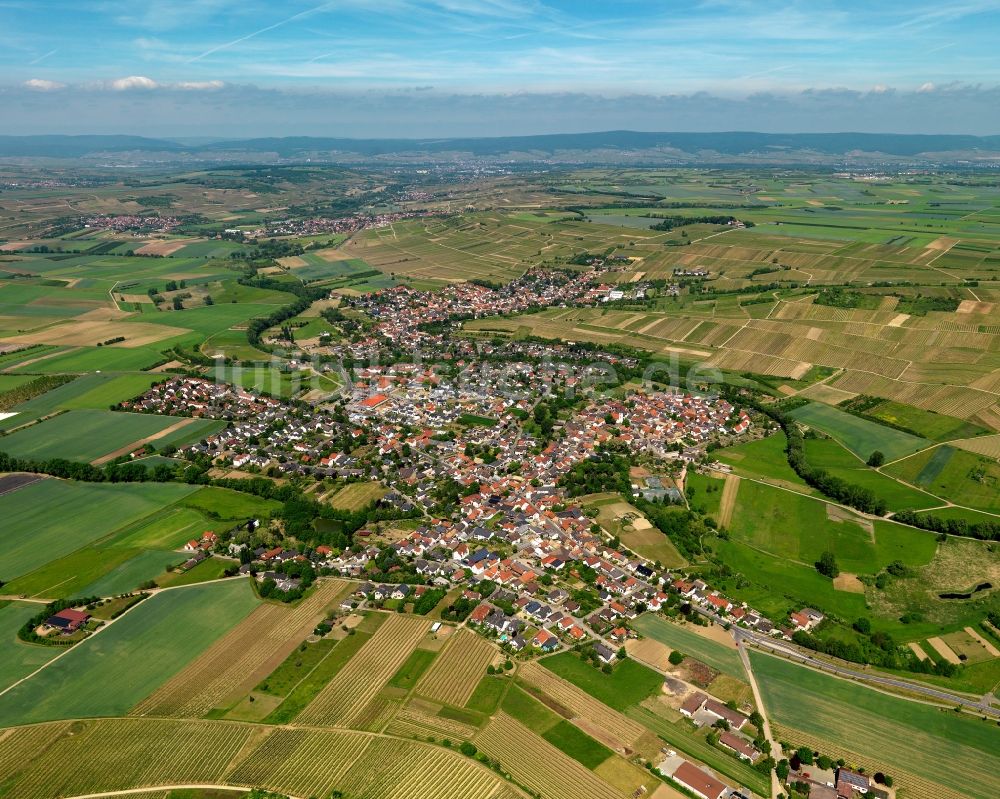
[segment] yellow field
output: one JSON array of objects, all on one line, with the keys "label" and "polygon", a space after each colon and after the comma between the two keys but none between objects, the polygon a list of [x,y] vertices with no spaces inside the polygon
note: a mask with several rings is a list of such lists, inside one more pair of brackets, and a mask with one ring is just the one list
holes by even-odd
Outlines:
[{"label": "yellow field", "polygon": [[198,718],[214,708],[227,706],[247,693],[262,679],[272,672],[314,628],[324,615],[324,611],[346,593],[350,584],[345,581],[321,579],[314,592],[294,607],[277,604],[264,604],[257,608],[246,618],[181,671],[136,706],[130,714],[138,716],[168,716],[182,718]]},{"label": "yellow field", "polygon": [[395,673],[429,629],[431,623],[421,618],[394,615],[389,617],[375,633],[334,677],[302,712],[297,720],[303,724],[321,726],[352,726],[357,723],[367,705]]},{"label": "yellow field", "polygon": [[486,669],[498,654],[494,646],[477,634],[461,628],[451,639],[443,651],[434,661],[415,689],[417,693],[435,700],[460,707],[466,704],[485,673]]},{"label": "yellow field", "polygon": [[458,741],[471,739],[478,731],[476,727],[454,720],[423,712],[415,708],[411,704],[397,712],[395,716],[386,728],[386,733],[425,740],[428,736],[441,737],[446,737],[454,741]]},{"label": "yellow field", "polygon": [[280,728],[232,722],[129,718],[66,722],[14,729],[0,733],[0,779],[6,799],[35,799],[149,788],[142,796],[158,797],[157,786],[196,784],[261,787],[298,796],[327,796],[334,787],[348,795],[378,799],[512,799],[523,795],[494,772],[444,747],[353,731]]},{"label": "yellow field", "polygon": [[576,761],[506,714],[499,713],[475,740],[477,746],[491,756],[499,760],[503,769],[509,772],[517,782],[540,794],[547,799],[583,799],[622,799],[625,795]]}]

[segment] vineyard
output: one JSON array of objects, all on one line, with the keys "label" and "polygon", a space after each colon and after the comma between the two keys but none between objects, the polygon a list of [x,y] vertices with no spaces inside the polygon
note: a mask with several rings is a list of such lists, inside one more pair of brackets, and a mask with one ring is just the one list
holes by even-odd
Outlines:
[{"label": "vineyard", "polygon": [[324,580],[319,583],[316,591],[293,608],[284,605],[266,604],[259,607],[185,668],[133,708],[131,715],[188,718],[201,717],[215,707],[225,706],[245,694],[287,657],[297,644],[305,638],[322,618],[325,610],[345,592],[347,584],[339,580]]},{"label": "vineyard", "polygon": [[431,699],[456,706],[464,706],[478,685],[486,670],[497,654],[493,645],[473,632],[463,629],[457,632],[416,687],[416,692]]},{"label": "vineyard", "polygon": [[184,784],[210,784],[261,787],[298,796],[326,796],[334,787],[349,796],[370,799],[406,799],[430,795],[438,799],[512,799],[521,794],[492,771],[447,749],[421,743],[345,730],[288,729],[219,721],[126,718],[45,724],[0,732],[0,781],[5,799],[37,799],[149,788],[148,796],[158,796],[157,786]]},{"label": "vineyard", "polygon": [[477,727],[455,720],[449,719],[423,712],[412,707],[406,707],[398,712],[387,728],[385,732],[400,736],[421,739],[425,739],[430,736],[445,738],[455,741],[471,739],[478,731]]},{"label": "vineyard", "polygon": [[574,717],[585,719],[588,723],[596,726],[621,743],[621,748],[634,748],[638,739],[646,733],[645,728],[637,722],[622,715],[577,687],[534,662],[529,662],[521,668],[518,676],[528,684],[541,691],[574,714]]},{"label": "vineyard", "polygon": [[301,723],[319,726],[355,726],[367,707],[407,658],[412,650],[429,629],[429,622],[423,619],[403,616],[391,616],[372,637],[334,677],[302,712],[298,719]]},{"label": "vineyard", "polygon": [[273,790],[287,791],[299,796],[313,796],[326,795],[342,778],[372,741],[368,735],[345,731],[326,731],[295,729],[275,729],[257,748],[226,776],[226,781],[232,784],[263,787]]},{"label": "vineyard", "polygon": [[[230,762],[254,734],[253,726],[213,722],[131,719],[76,722],[68,731],[65,724],[57,725],[65,733],[44,750],[21,751],[25,758],[15,762],[0,774],[0,783],[12,782],[5,799],[50,799],[54,796],[69,796],[114,790],[172,784],[221,782]],[[15,735],[10,742],[0,740],[0,762],[8,762],[7,745],[18,747],[19,736]]]},{"label": "vineyard", "polygon": [[622,799],[623,794],[567,755],[506,714],[499,713],[475,740],[476,745],[490,756],[499,760],[503,770],[510,773],[515,781],[540,794],[543,799],[563,797],[570,799]]}]

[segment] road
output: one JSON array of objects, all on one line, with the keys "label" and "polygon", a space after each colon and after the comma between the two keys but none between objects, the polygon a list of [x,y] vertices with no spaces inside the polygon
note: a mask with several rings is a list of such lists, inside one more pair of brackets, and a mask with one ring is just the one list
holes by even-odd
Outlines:
[{"label": "road", "polygon": [[[904,691],[926,697],[929,701],[954,706],[960,706],[978,714],[1000,719],[1000,709],[991,706],[987,696],[975,700],[924,684],[846,666],[820,659],[786,641],[732,625],[731,630],[738,645],[754,645],[764,650],[768,650],[812,668],[844,678],[862,682],[871,686]],[[699,614],[723,625],[730,622],[702,608],[692,606]]]},{"label": "road", "polygon": [[[783,758],[783,750],[779,742],[773,737],[769,720],[745,646],[744,642],[737,642],[737,648],[747,676],[753,695],[755,704],[763,720],[763,727],[762,731],[770,748],[770,754],[776,763]],[[772,799],[778,799],[782,794],[782,786],[773,768],[770,772],[771,782],[771,793]]]}]

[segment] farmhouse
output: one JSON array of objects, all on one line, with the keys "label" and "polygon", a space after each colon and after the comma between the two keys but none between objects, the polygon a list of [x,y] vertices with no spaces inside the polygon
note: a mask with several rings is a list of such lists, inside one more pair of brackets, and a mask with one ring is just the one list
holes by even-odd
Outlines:
[{"label": "farmhouse", "polygon": [[727,786],[712,776],[685,760],[672,775],[673,780],[702,799],[719,799],[727,792]]},{"label": "farmhouse", "polygon": [[49,627],[67,634],[75,632],[91,618],[89,614],[85,612],[67,608],[62,610],[51,616],[46,620],[45,624]]},{"label": "farmhouse", "polygon": [[737,754],[743,760],[753,762],[758,755],[757,750],[746,740],[728,731],[724,731],[721,735],[719,741],[719,745]]},{"label": "farmhouse", "polygon": [[836,789],[839,796],[845,799],[850,799],[855,793],[868,794],[870,787],[870,783],[869,778],[865,775],[842,767],[837,770],[836,779]]}]

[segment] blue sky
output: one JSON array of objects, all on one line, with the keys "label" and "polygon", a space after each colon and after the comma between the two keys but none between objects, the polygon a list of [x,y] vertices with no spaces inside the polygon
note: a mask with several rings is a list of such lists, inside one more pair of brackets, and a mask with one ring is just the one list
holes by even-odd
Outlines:
[{"label": "blue sky", "polygon": [[[921,123],[924,132],[1000,132],[998,111],[976,108],[975,98],[992,102],[1000,79],[1000,2],[961,0],[946,3],[707,0],[703,2],[542,2],[534,0],[335,0],[328,2],[109,0],[0,0],[0,90],[14,111],[0,132],[36,132],[75,125],[83,132],[95,132],[102,121],[128,120],[139,108],[189,112],[187,122],[157,112],[147,116],[148,125],[167,125],[173,133],[233,134],[232,110],[249,101],[270,113],[292,114],[298,127],[289,133],[324,131],[340,119],[326,104],[368,103],[368,123],[355,106],[340,121],[344,135],[402,135],[386,110],[397,95],[424,94],[433,110],[424,118],[406,116],[416,135],[445,135],[451,125],[471,133],[473,107],[488,114],[490,99],[501,113],[478,122],[482,134],[550,132],[552,121],[576,129],[659,128],[675,118],[689,129],[728,127],[776,128],[746,100],[762,96],[781,106],[775,118],[790,129],[891,129]],[[634,116],[614,124],[583,124],[595,108]],[[249,133],[274,132],[274,120],[261,119]],[[937,118],[935,107],[970,118]],[[718,109],[740,114],[727,127]],[[79,95],[86,96],[95,110],[88,116]]]}]

